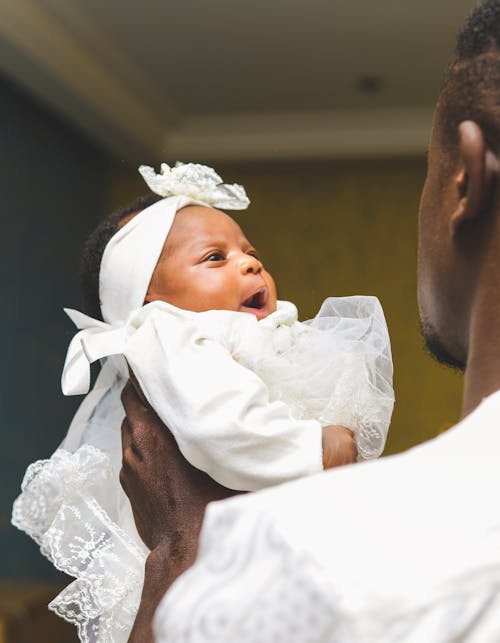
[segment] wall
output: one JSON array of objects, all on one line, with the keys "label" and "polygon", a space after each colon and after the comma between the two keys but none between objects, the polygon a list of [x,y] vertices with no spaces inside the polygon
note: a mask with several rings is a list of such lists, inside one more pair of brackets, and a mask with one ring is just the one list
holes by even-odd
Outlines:
[{"label": "wall", "polygon": [[2,219],[2,233],[0,237],[0,273],[3,277],[0,332],[2,338],[0,414],[1,419],[0,484],[0,577],[54,578],[56,574],[40,555],[36,546],[29,538],[9,525],[12,501],[18,493],[26,465],[38,459],[48,457],[62,440],[79,399],[65,399],[60,392],[60,374],[68,342],[72,334],[72,325],[62,311],[62,306],[79,307],[77,272],[79,251],[84,236],[106,207],[109,159],[104,152],[4,78],[0,78],[0,102],[2,106],[0,125],[0,208]]},{"label": "wall", "polygon": [[[216,167],[226,182],[238,182],[244,184],[252,201],[251,209],[235,216],[259,250],[278,283],[280,297],[296,301],[302,319],[313,316],[325,297],[334,295],[373,294],[380,298],[385,311],[391,337],[395,370],[396,405],[386,453],[397,452],[434,436],[445,426],[456,421],[460,413],[461,378],[438,365],[425,354],[420,334],[416,298],[416,260],[418,203],[425,174],[424,160],[402,161],[387,161],[262,164]],[[112,182],[112,205],[123,203],[148,190],[134,170],[121,167],[114,170]]]}]

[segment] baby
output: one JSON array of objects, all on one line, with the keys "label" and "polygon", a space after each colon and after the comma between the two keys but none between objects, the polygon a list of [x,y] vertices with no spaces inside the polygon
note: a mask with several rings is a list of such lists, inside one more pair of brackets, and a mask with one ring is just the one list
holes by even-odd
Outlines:
[{"label": "baby", "polygon": [[[186,206],[177,212],[149,285],[144,302],[168,302],[171,306],[151,304],[129,318],[128,325],[129,338],[123,352],[150,402],[173,432],[183,453],[192,464],[205,471],[223,485],[240,490],[254,490],[309,473],[355,461],[356,449],[352,432],[343,426],[322,426],[319,440],[317,421],[305,421],[293,416],[285,404],[271,403],[258,377],[241,368],[243,341],[234,339],[235,332],[252,340],[248,347],[255,356],[261,342],[255,322],[277,312],[276,287],[273,278],[263,266],[255,250],[234,220],[219,210],[198,206]],[[234,315],[191,315],[183,311],[210,311],[233,311],[254,316],[248,320]],[[154,345],[154,354],[145,355]]]},{"label": "baby", "polygon": [[[93,640],[126,640],[139,596],[144,550],[137,537],[129,506],[117,483],[121,454],[119,429],[123,413],[118,399],[131,367],[149,402],[174,435],[185,458],[226,487],[241,490],[254,490],[356,460],[379,455],[383,449],[393,405],[392,368],[388,335],[380,305],[374,297],[327,299],[315,321],[299,324],[294,304],[277,301],[275,283],[237,223],[217,208],[242,209],[249,204],[241,186],[226,186],[209,167],[187,164],[155,174],[152,168],[140,168],[145,180],[164,199],[121,220],[103,253],[98,277],[102,322],[73,311],[67,311],[80,330],[70,345],[63,375],[63,391],[70,394],[87,392],[90,383],[89,362],[106,358],[93,389],[83,402],[60,449],[52,458],[28,472],[14,511],[14,522],[34,537],[57,566],[78,578],[54,603],[52,608],[79,625],[82,638],[93,632]],[[33,516],[32,504],[45,497],[46,514]]]}]

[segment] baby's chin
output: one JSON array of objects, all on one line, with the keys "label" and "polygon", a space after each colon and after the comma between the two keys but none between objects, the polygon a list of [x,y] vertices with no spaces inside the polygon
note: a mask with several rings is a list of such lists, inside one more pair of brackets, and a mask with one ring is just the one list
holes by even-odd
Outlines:
[{"label": "baby's chin", "polygon": [[161,296],[144,301],[144,306],[155,301],[162,301],[183,310],[194,312],[206,312],[210,310],[233,310],[236,312],[244,312],[255,316],[259,320],[263,319],[272,313],[276,311],[276,301],[268,301],[266,296],[265,302],[254,302],[254,305],[246,306],[242,304],[238,307],[224,307],[218,308],[217,306],[191,307],[186,306],[184,302],[180,303],[165,297]]},{"label": "baby's chin", "polygon": [[240,306],[239,311],[253,315],[259,320],[263,319],[272,313],[276,311],[276,305],[272,306],[266,305],[260,308],[256,308],[244,306]]}]

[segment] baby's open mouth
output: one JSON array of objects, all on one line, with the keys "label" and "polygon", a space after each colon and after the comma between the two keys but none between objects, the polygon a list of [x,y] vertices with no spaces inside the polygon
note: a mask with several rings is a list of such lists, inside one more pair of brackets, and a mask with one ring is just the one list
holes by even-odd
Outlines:
[{"label": "baby's open mouth", "polygon": [[267,288],[262,288],[242,302],[241,307],[244,308],[248,308],[258,310],[264,308],[267,302]]}]

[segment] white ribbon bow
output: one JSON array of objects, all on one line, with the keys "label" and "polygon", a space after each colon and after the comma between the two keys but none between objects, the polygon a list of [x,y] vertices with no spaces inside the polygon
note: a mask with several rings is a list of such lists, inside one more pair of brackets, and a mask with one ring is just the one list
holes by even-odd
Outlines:
[{"label": "white ribbon bow", "polygon": [[64,311],[80,331],[73,338],[69,346],[61,378],[61,386],[64,395],[78,395],[88,393],[90,386],[90,365],[97,360],[108,356],[123,353],[125,345],[125,327],[123,322],[108,323],[97,320],[78,311],[65,308]]}]

